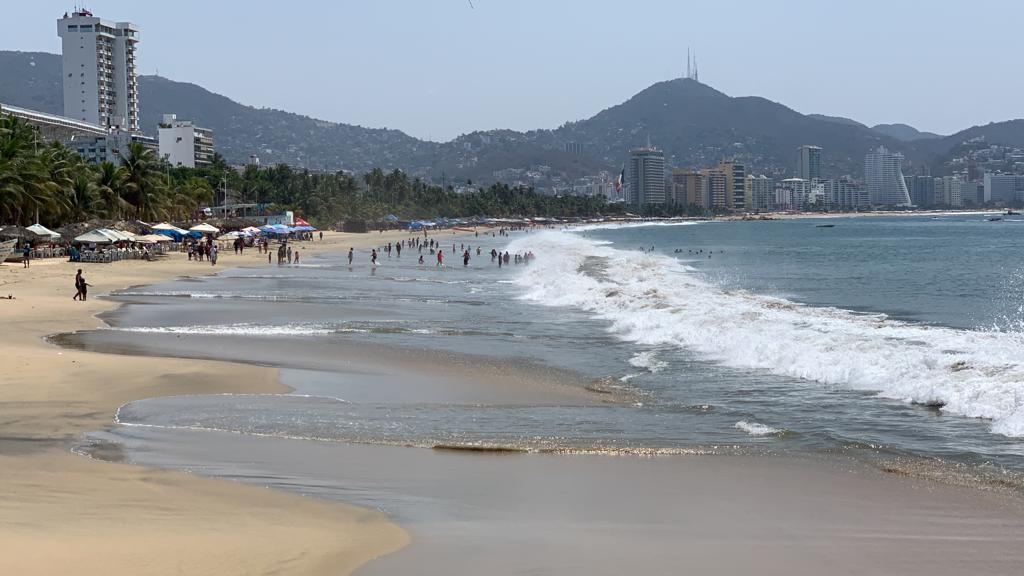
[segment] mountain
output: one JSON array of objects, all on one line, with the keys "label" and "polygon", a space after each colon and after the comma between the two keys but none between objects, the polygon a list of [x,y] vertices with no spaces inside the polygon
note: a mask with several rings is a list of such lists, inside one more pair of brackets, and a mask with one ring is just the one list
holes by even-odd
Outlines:
[{"label": "mountain", "polygon": [[[567,123],[557,128],[523,132],[499,130],[473,132],[444,143],[419,140],[400,131],[325,121],[279,110],[247,106],[193,84],[152,76],[139,76],[141,125],[146,133],[154,134],[162,113],[172,113],[213,130],[216,148],[231,163],[244,163],[250,154],[257,154],[265,164],[283,162],[312,169],[363,171],[373,167],[396,168],[433,180],[488,182],[497,178],[563,188],[578,178],[604,170],[615,174],[627,160],[629,150],[649,142],[664,150],[669,166],[702,167],[730,157],[748,164],[748,171],[783,176],[792,174],[797,146],[811,143],[823,147],[823,172],[828,175],[861,174],[864,154],[879,144],[904,153],[911,164],[928,163],[938,165],[965,140],[983,136],[987,142],[1024,145],[1024,119],[977,126],[944,138],[903,125],[882,125],[871,128],[847,118],[801,114],[781,104],[757,97],[732,97],[690,79],[677,79],[656,83],[622,103],[606,109],[588,119]],[[61,114],[60,57],[54,54],[0,51],[0,102]]]},{"label": "mountain", "polygon": [[848,118],[837,116],[832,116],[820,114],[808,114],[807,116],[815,119],[837,123],[867,128],[866,125]]},{"label": "mountain", "polygon": [[906,124],[897,123],[893,124],[879,124],[872,127],[872,130],[902,141],[912,141],[926,139],[940,139],[944,136],[929,132],[922,132],[913,127]]}]

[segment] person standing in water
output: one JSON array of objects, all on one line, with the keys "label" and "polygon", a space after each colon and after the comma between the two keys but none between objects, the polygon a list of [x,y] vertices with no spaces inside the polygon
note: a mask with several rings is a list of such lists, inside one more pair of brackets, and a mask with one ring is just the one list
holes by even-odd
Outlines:
[{"label": "person standing in water", "polygon": [[463,256],[464,267],[468,266],[468,264],[470,260],[470,252],[468,249],[464,251]]},{"label": "person standing in water", "polygon": [[376,266],[377,262],[377,253],[375,249],[372,249],[371,254],[371,262],[373,266]]},{"label": "person standing in water", "polygon": [[349,267],[351,267],[353,262],[354,253],[352,247],[350,247],[350,249],[348,253],[348,263]]},{"label": "person standing in water", "polygon": [[443,250],[438,250],[437,253],[437,266],[443,266]]}]

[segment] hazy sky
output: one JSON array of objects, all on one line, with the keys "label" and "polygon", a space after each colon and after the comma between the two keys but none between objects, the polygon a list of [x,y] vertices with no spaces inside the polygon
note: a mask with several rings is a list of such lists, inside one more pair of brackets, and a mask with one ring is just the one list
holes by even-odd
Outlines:
[{"label": "hazy sky", "polygon": [[[1024,77],[1019,68],[1024,2],[1011,0],[935,1],[891,0],[746,1],[476,0],[458,0],[263,1],[177,0],[171,2],[94,0],[85,4],[95,14],[110,20],[130,21],[141,27],[140,72],[196,83],[248,105],[274,107],[334,121],[400,129],[418,137],[446,140],[472,130],[553,128],[567,121],[583,119],[620,102],[653,83],[682,75],[688,45],[698,54],[701,81],[730,95],[760,95],[804,112],[846,116],[865,123],[904,122],[923,130],[950,133],[971,125],[1024,116]],[[0,49],[60,52],[55,20],[74,6],[72,1],[33,0],[5,2]]]}]

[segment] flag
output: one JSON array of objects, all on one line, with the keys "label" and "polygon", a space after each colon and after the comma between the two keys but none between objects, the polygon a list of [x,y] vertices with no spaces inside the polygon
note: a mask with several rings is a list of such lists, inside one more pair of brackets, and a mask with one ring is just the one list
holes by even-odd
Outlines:
[{"label": "flag", "polygon": [[616,178],[614,182],[614,189],[616,193],[620,193],[625,176],[625,171],[624,166],[620,174]]}]

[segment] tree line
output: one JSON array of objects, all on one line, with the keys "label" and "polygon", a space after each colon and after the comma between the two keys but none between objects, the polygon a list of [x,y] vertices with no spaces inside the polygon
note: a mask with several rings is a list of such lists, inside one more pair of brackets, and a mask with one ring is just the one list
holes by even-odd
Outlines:
[{"label": "tree line", "polygon": [[601,197],[543,195],[528,187],[514,187],[499,183],[468,193],[456,193],[452,187],[435,186],[396,169],[387,173],[377,168],[358,177],[347,172],[313,173],[282,164],[262,169],[251,165],[240,172],[230,167],[218,153],[210,165],[196,168],[172,167],[151,150],[134,141],[122,152],[118,163],[88,164],[77,152],[59,142],[43,142],[35,128],[21,119],[0,113],[0,223],[30,224],[36,222],[53,227],[96,218],[182,221],[194,217],[200,207],[229,202],[260,204],[267,213],[291,210],[318,226],[326,227],[345,220],[377,220],[393,214],[404,220],[444,217],[580,217],[616,213],[622,210]]}]

